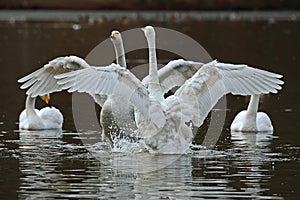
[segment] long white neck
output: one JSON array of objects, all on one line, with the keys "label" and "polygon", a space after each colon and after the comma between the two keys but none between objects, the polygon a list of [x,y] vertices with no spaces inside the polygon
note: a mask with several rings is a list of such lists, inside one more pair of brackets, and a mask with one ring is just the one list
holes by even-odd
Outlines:
[{"label": "long white neck", "polygon": [[32,98],[31,95],[28,95],[26,99],[25,107],[26,111],[27,118],[29,116],[35,116],[37,115],[35,111],[35,106],[36,98]]},{"label": "long white neck", "polygon": [[161,88],[159,83],[157,65],[156,51],[155,42],[155,38],[149,37],[147,37],[148,46],[149,50],[149,81],[148,88],[150,95],[150,97],[154,97],[154,98],[159,100],[160,102],[163,98],[163,96]]},{"label": "long white neck", "polygon": [[251,95],[250,101],[248,106],[247,111],[245,118],[245,123],[249,124],[247,125],[249,126],[257,128],[256,127],[256,123],[257,113],[259,102],[259,95]]},{"label": "long white neck", "polygon": [[126,68],[126,64],[125,53],[123,44],[122,39],[121,37],[117,39],[113,42],[116,55],[116,60],[117,64],[118,64],[122,67]]}]

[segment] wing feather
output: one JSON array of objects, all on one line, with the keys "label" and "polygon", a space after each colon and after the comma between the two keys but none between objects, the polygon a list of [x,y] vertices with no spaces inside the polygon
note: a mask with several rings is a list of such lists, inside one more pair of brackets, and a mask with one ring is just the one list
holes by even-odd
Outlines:
[{"label": "wing feather", "polygon": [[66,89],[70,92],[83,92],[95,95],[109,95],[113,94],[124,97],[124,100],[128,99],[142,114],[148,121],[149,117],[149,96],[148,91],[145,87],[130,71],[115,64],[112,64],[106,67],[92,67],[70,72],[61,74],[54,77],[58,80],[57,83],[62,87],[60,88]]},{"label": "wing feather", "polygon": [[[164,93],[166,93],[173,88],[176,87],[183,85],[185,81],[192,77],[200,68],[203,64],[204,63],[190,61],[186,61],[182,59],[177,59],[179,60],[175,60],[171,61],[166,65],[162,68],[158,70],[158,73],[160,85]],[[147,76],[142,80],[143,84],[147,86],[149,81],[149,76]]]},{"label": "wing feather", "polygon": [[32,85],[38,80],[35,79],[27,79],[29,80],[22,85],[21,86],[20,88],[22,89],[26,89]]},{"label": "wing feather", "polygon": [[[279,80],[280,79],[276,79],[266,76],[264,76],[261,74],[256,75],[258,76],[265,79],[266,80],[265,83],[270,87],[276,87],[276,89],[280,90],[281,88],[281,86],[279,85],[283,84],[283,81]],[[278,80],[280,81],[277,81]]]},{"label": "wing feather", "polygon": [[249,67],[246,65],[239,65],[220,63],[213,61],[202,66],[193,77],[188,80],[176,91],[174,95],[177,96],[182,107],[184,106],[183,112],[182,114],[184,119],[192,120],[193,124],[198,127],[201,126],[205,118],[221,97],[229,93],[237,95],[248,95],[257,94],[276,93],[281,89],[281,85],[285,82],[279,79],[283,76],[269,71]]},{"label": "wing feather", "polygon": [[27,89],[26,94],[29,95],[29,93],[32,97],[41,96],[54,92],[58,92],[64,89],[59,85],[54,77],[59,74],[61,74],[75,70],[89,67],[89,65],[82,59],[78,57],[74,56],[67,56],[65,57],[59,57],[52,60],[41,68],[22,78],[18,80],[19,83],[23,83],[20,88],[23,89]]},{"label": "wing feather", "polygon": [[[276,93],[274,89],[278,90],[281,89],[280,83],[281,85],[284,82],[278,79],[283,76],[278,74],[250,67],[246,65],[242,65],[224,64],[226,63],[219,64],[219,63],[215,66],[218,67],[220,73],[223,77],[223,81],[226,85],[230,93],[236,94],[245,95],[254,88],[258,89],[256,93],[267,93],[271,92]],[[258,82],[254,82],[250,80],[261,80]],[[227,84],[231,86],[229,88]],[[240,75],[243,74],[243,76]],[[249,80],[248,81],[243,80]]]},{"label": "wing feather", "polygon": [[24,77],[19,79],[18,82],[21,83],[25,82],[33,78],[34,77],[40,77],[38,76],[42,73],[43,69],[44,68],[41,68],[35,71],[30,74],[29,74]]}]

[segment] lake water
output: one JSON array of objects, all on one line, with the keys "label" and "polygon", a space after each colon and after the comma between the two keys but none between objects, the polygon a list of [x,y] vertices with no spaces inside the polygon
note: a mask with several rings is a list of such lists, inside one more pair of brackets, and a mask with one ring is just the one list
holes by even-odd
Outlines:
[{"label": "lake water", "polygon": [[[299,158],[299,105],[298,97],[300,93],[299,80],[300,23],[296,20],[248,20],[242,21],[234,20],[166,21],[159,22],[138,20],[124,20],[117,21],[103,21],[88,23],[84,20],[79,23],[38,21],[32,22],[20,21],[0,22],[1,66],[0,103],[0,191],[1,199],[21,199],[56,198],[83,199],[87,198],[100,199],[189,199],[193,198],[230,199],[296,199],[300,197]],[[87,135],[98,137],[98,132],[77,132],[74,124],[72,114],[72,97],[65,92],[52,95],[51,103],[62,111],[65,118],[64,131],[18,131],[18,115],[24,107],[25,92],[19,89],[17,79],[40,67],[53,58],[64,55],[76,55],[84,57],[103,40],[107,39],[113,29],[123,31],[144,26],[145,24],[172,29],[190,36],[205,48],[212,58],[225,62],[244,63],[283,74],[285,83],[282,91],[275,95],[264,96],[260,109],[266,111],[271,117],[275,130],[273,134],[230,134],[229,127],[236,113],[247,106],[247,98],[228,95],[225,124],[216,145],[208,148],[201,146],[201,136],[196,137],[194,144],[186,155],[172,155],[156,156],[145,153],[133,154],[129,152],[110,152],[103,142],[88,148],[81,143]],[[128,53],[129,64],[134,65],[147,62],[147,49]],[[179,56],[162,51],[158,53],[160,64]],[[199,131],[200,136],[207,128],[208,122]],[[106,53],[113,56],[112,45]],[[37,107],[45,106],[40,100]],[[103,55],[103,63],[107,55]]]}]

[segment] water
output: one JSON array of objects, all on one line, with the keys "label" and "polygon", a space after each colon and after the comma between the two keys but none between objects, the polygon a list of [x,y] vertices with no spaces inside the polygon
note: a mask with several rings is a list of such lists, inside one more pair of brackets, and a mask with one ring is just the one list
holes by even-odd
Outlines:
[{"label": "water", "polygon": [[[247,105],[246,99],[241,97],[228,96],[225,124],[217,145],[213,148],[200,147],[201,137],[195,139],[195,144],[187,154],[182,156],[174,155],[154,156],[142,152],[133,154],[127,151],[110,151],[104,143],[98,143],[85,148],[82,143],[85,137],[99,137],[97,132],[76,132],[72,116],[72,107],[71,96],[64,92],[52,95],[52,104],[60,108],[65,117],[64,131],[18,131],[18,115],[23,108],[25,99],[24,92],[20,90],[16,80],[41,66],[49,60],[58,56],[73,54],[84,57],[100,42],[107,38],[111,31],[117,27],[120,31],[143,26],[151,22],[141,21],[114,23],[89,24],[85,22],[68,23],[38,22],[0,22],[1,55],[0,60],[1,67],[0,80],[1,101],[0,108],[0,155],[0,191],[2,199],[70,198],[79,199],[89,198],[108,199],[187,199],[192,198],[251,199],[299,199],[299,126],[298,122],[299,112],[298,105],[299,89],[298,85],[299,63],[298,59],[300,30],[298,21],[275,21],[271,20],[247,21],[231,21],[173,22],[151,23],[154,25],[173,29],[189,35],[205,47],[212,57],[224,62],[245,63],[283,74],[285,83],[283,90],[277,95],[265,96],[259,108],[268,112],[272,119],[275,130],[274,134],[230,134],[228,128],[235,114]],[[146,62],[147,50],[129,53],[128,58],[132,65],[141,62]],[[160,62],[165,62],[172,57],[177,57],[163,52],[158,52]],[[199,133],[205,132],[208,123],[205,123]],[[38,107],[46,106],[39,100]]]}]

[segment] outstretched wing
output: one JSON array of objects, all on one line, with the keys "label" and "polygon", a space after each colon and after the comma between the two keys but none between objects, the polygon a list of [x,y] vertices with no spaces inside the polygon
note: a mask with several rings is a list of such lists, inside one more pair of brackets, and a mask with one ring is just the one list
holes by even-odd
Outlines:
[{"label": "outstretched wing", "polygon": [[182,107],[182,116],[188,121],[192,120],[193,124],[198,127],[201,126],[208,114],[213,107],[221,97],[229,93],[237,95],[249,95],[256,94],[277,93],[277,91],[281,89],[281,86],[284,82],[280,80],[281,75],[243,65],[239,65],[220,63],[216,61],[213,61],[202,66],[195,75],[176,91],[175,96],[179,98],[180,107]]},{"label": "outstretched wing", "polygon": [[70,72],[62,74],[55,76],[56,79],[58,79],[58,83],[62,89],[66,89],[70,92],[74,92],[76,91],[81,93],[85,92],[94,95],[109,95],[113,94],[124,97],[124,101],[129,100],[142,114],[148,121],[149,117],[149,96],[148,91],[145,87],[130,71],[115,64],[112,64],[106,67],[92,67]]},{"label": "outstretched wing", "polygon": [[20,88],[25,89],[29,88],[26,93],[27,95],[31,94],[32,97],[41,96],[52,93],[53,92],[57,92],[62,90],[61,86],[57,84],[57,81],[54,76],[68,72],[89,67],[89,65],[82,59],[78,57],[74,56],[68,56],[64,57],[59,57],[52,60],[41,68],[22,78],[18,80],[19,83],[23,83]]},{"label": "outstretched wing", "polygon": [[[182,59],[177,59],[179,60],[174,60],[169,62],[169,63],[159,70],[158,71],[159,81],[162,89],[164,93],[166,93],[173,88],[176,87],[183,85],[187,79],[188,80],[190,78],[202,67],[203,63],[190,61],[186,61]],[[147,86],[149,81],[149,75],[144,78],[142,82]]]}]

